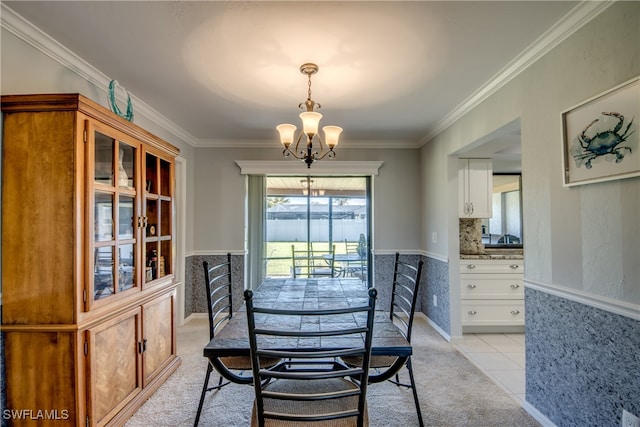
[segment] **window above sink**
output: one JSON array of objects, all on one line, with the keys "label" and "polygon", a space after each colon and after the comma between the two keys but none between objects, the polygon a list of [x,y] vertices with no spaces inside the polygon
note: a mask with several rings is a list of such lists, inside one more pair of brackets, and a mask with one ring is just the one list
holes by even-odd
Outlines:
[{"label": "window above sink", "polygon": [[481,223],[482,231],[482,242],[487,249],[494,248],[522,248],[523,244],[522,221],[522,205],[521,174],[493,174],[493,193],[492,197],[493,209],[493,214],[492,218],[486,219],[482,219]]}]

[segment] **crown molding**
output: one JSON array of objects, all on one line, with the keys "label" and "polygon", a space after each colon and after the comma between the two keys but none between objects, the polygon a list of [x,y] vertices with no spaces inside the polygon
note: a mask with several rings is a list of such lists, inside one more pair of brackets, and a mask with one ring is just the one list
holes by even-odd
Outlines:
[{"label": "crown molding", "polygon": [[[111,79],[103,73],[18,14],[4,4],[0,3],[0,27],[41,52],[95,86],[100,91],[105,94],[105,100],[108,95],[108,87]],[[198,142],[193,136],[131,93],[131,98],[135,105],[134,113],[145,117],[156,125],[190,145],[195,146]],[[122,103],[128,102],[124,95],[117,93],[115,98]],[[95,101],[105,105],[100,99]]]},{"label": "crown molding", "polygon": [[501,70],[492,77],[480,88],[456,107],[444,117],[436,123],[418,145],[422,146],[432,139],[512,80],[547,53],[613,4],[616,0],[596,1],[587,0],[580,3],[571,10],[559,21],[537,39]]},{"label": "crown molding", "polygon": [[[383,141],[375,140],[351,140],[341,141],[338,145],[338,150],[341,149],[419,149],[421,145],[417,141],[404,140],[387,140]],[[206,140],[200,139],[195,142],[194,147],[199,148],[249,148],[253,149],[260,148],[282,148],[279,142],[275,139],[265,140]]]},{"label": "crown molding", "polygon": [[307,175],[311,173],[314,175],[343,175],[348,176],[379,175],[379,170],[383,163],[382,161],[344,161],[326,160],[314,162],[312,168],[308,168],[303,162],[294,160],[264,161],[244,160],[236,160],[236,163],[240,169],[242,175],[267,175],[271,174],[286,175]]}]

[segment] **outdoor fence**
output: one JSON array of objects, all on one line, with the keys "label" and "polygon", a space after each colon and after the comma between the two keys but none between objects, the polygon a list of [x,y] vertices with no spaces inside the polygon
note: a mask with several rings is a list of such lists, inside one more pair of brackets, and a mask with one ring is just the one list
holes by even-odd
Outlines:
[{"label": "outdoor fence", "polygon": [[[324,242],[328,241],[339,242],[343,242],[346,240],[350,242],[357,242],[361,234],[367,235],[365,219],[341,219],[330,221],[327,219],[313,219],[308,222],[306,219],[275,219],[266,221],[267,238],[266,242],[294,242],[301,241]],[[309,236],[307,233],[307,224],[309,224]]]}]

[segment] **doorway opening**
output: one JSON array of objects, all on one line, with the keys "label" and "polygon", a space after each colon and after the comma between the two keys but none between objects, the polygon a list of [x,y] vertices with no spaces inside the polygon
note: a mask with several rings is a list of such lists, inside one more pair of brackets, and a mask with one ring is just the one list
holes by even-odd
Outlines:
[{"label": "doorway opening", "polygon": [[265,278],[293,277],[294,270],[293,251],[307,250],[312,251],[333,252],[336,266],[334,276],[358,277],[368,284],[370,235],[370,177],[362,176],[266,176],[264,240]]}]

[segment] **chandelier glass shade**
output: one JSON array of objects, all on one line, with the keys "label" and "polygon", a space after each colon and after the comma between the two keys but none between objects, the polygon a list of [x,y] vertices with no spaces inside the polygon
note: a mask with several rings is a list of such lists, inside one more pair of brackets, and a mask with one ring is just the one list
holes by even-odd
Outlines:
[{"label": "chandelier glass shade", "polygon": [[292,156],[303,161],[309,169],[314,161],[322,159],[325,157],[334,158],[335,154],[334,148],[338,145],[342,128],[335,126],[324,126],[322,129],[324,133],[324,142],[318,132],[320,121],[323,115],[314,111],[314,107],[321,108],[321,105],[311,99],[311,76],[319,71],[317,64],[307,63],[300,66],[300,72],[307,75],[308,79],[308,96],[306,101],[299,104],[299,108],[307,110],[299,114],[303,128],[301,132],[296,136],[297,127],[292,124],[281,124],[276,127],[280,136],[280,141],[284,147],[283,154],[285,157]]}]

